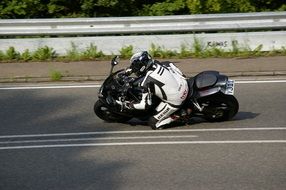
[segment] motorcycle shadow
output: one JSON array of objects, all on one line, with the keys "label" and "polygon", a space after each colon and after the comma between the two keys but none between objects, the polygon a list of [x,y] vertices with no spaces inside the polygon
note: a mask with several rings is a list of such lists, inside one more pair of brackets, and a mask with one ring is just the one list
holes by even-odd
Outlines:
[{"label": "motorcycle shadow", "polygon": [[261,113],[246,112],[238,112],[236,116],[235,116],[233,120],[242,120],[253,119],[260,115]]},{"label": "motorcycle shadow", "polygon": [[[171,123],[164,126],[162,127],[165,129],[178,127],[182,127],[190,125],[198,124],[200,123],[207,122],[206,120],[199,118],[193,118],[191,119],[187,122],[181,122],[175,121]],[[148,120],[144,121],[137,119],[132,119],[127,122],[124,124],[128,124],[132,126],[148,126]]]},{"label": "motorcycle shadow", "polygon": [[[169,124],[168,124],[163,127],[165,129],[177,127],[182,127],[190,125],[198,124],[200,123],[207,122],[207,121],[201,118],[195,117],[194,117],[190,119],[186,122],[175,121]],[[132,126],[148,126],[148,120],[147,120],[132,119],[127,122],[124,124],[128,124]]]},{"label": "motorcycle shadow", "polygon": [[[182,127],[186,126],[199,124],[204,123],[215,123],[206,120],[200,117],[193,117],[187,121],[183,122],[175,121],[170,124],[164,126],[163,128],[165,129],[177,127]],[[228,121],[234,121],[232,122],[239,121],[253,119],[260,115],[260,113],[246,112],[238,112],[235,117]],[[127,122],[124,124],[128,124],[132,126],[148,126],[148,120],[147,120],[132,119]]]}]

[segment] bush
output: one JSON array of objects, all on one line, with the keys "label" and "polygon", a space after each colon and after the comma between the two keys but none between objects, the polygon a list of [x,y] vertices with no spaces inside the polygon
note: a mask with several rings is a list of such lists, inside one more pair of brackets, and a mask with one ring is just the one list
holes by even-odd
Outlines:
[{"label": "bush", "polygon": [[50,74],[50,76],[53,81],[57,81],[61,80],[63,76],[61,72],[59,71],[51,71]]},{"label": "bush", "polygon": [[75,44],[72,42],[71,45],[71,49],[67,51],[67,55],[66,56],[68,60],[75,61],[79,61],[81,59],[81,55],[78,50]]},{"label": "bush", "polygon": [[45,60],[50,60],[57,57],[56,52],[52,49],[54,48],[50,48],[47,46],[43,46],[45,47],[42,47],[36,50],[33,54],[33,59],[36,60],[44,61]]},{"label": "bush", "polygon": [[257,56],[263,55],[262,54],[263,52],[262,51],[263,45],[261,44],[255,48],[252,52],[252,55]]},{"label": "bush", "polygon": [[123,0],[76,0],[72,1],[56,0],[0,0],[0,19],[15,19],[40,18],[83,17],[131,16],[165,15],[183,15],[190,14],[213,13],[249,12],[276,11],[282,11],[286,10],[285,1],[281,0],[162,0],[158,1],[152,0],[147,1]]},{"label": "bush", "polygon": [[28,61],[32,60],[32,55],[28,49],[26,49],[21,55],[21,60]]},{"label": "bush", "polygon": [[200,40],[196,38],[194,38],[193,51],[195,57],[199,57],[203,55],[203,52],[204,50],[202,42],[198,41]]},{"label": "bush", "polygon": [[[270,51],[264,52],[262,51],[263,45],[259,45],[253,50],[246,44],[240,44],[235,40],[232,41],[232,47],[227,51],[220,46],[206,47],[200,40],[195,38],[194,42],[190,48],[186,44],[182,44],[179,52],[172,50],[168,50],[163,47],[151,44],[149,51],[152,57],[159,58],[180,58],[197,57],[201,58],[212,57],[240,57],[261,56],[265,56],[286,55],[286,50],[285,45],[279,49],[274,49]],[[72,49],[67,51],[67,55],[61,56],[57,56],[56,52],[53,49],[46,46],[38,49],[34,52],[31,52],[27,49],[21,54],[15,50],[15,48],[11,47],[4,52],[0,50],[0,60],[1,62],[5,61],[9,62],[14,61],[44,61],[49,60],[72,61],[80,61],[89,60],[97,58],[101,58],[105,60],[109,60],[112,56],[104,55],[103,52],[98,50],[97,47],[92,44],[83,52],[79,52],[75,45],[72,45]],[[122,47],[120,51],[122,58],[126,59],[131,57],[133,53],[133,45]]]},{"label": "bush", "polygon": [[90,44],[90,45],[83,53],[81,57],[84,59],[88,59],[92,60],[91,59],[103,57],[104,55],[102,51],[98,51],[97,48],[98,47],[92,44]]},{"label": "bush", "polygon": [[0,50],[0,61],[5,60],[6,60],[5,53],[4,55],[3,51]]},{"label": "bush", "polygon": [[122,58],[130,58],[133,54],[133,46],[131,45],[127,46],[125,46],[120,49],[122,50],[119,50],[120,54]]},{"label": "bush", "polygon": [[204,51],[203,53],[203,57],[222,57],[226,55],[226,54],[223,49],[215,47],[211,48],[209,48]]},{"label": "bush", "polygon": [[151,49],[150,47],[149,52],[152,57],[165,58],[169,57],[173,57],[177,55],[177,52],[176,51],[168,50],[165,49],[152,43],[151,45]]},{"label": "bush", "polygon": [[20,53],[16,51],[14,47],[9,47],[9,48],[6,52],[6,59],[11,60],[19,60],[20,58]]},{"label": "bush", "polygon": [[284,46],[283,45],[281,51],[283,55],[286,55],[286,47]]},{"label": "bush", "polygon": [[186,45],[182,44],[180,49],[179,58],[183,58],[190,57],[192,54],[191,50],[189,49],[188,48]]}]

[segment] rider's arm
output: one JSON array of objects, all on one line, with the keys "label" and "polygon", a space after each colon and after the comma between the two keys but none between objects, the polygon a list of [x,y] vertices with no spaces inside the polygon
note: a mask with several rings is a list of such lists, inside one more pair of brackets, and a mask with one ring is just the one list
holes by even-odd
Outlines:
[{"label": "rider's arm", "polygon": [[172,70],[176,72],[182,76],[184,76],[184,75],[178,67],[177,67],[172,63],[170,63],[169,66]]},{"label": "rider's arm", "polygon": [[134,103],[132,106],[136,109],[143,110],[147,108],[147,107],[151,105],[152,101],[151,100],[151,94],[148,92],[146,92],[142,94],[142,98],[140,102],[138,103]]},{"label": "rider's arm", "polygon": [[147,109],[150,105],[151,107],[152,102],[152,98],[151,100],[152,95],[149,89],[145,90],[144,89],[143,87],[144,92],[143,90],[142,94],[142,98],[141,98],[140,102],[133,102],[116,100],[116,101],[119,105],[123,106],[128,109],[135,109],[142,110]]},{"label": "rider's arm", "polygon": [[166,67],[169,69],[170,69],[175,72],[184,77],[185,77],[185,76],[179,68],[171,62],[168,61],[164,62],[160,62],[156,60],[155,60],[157,63]]}]

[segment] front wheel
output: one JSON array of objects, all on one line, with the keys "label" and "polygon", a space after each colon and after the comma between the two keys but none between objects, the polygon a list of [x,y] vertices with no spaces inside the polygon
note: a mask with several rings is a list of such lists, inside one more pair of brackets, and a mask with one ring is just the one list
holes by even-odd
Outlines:
[{"label": "front wheel", "polygon": [[238,101],[237,100],[234,96],[230,95],[227,95],[220,93],[214,95],[202,98],[201,100],[198,100],[201,105],[204,106],[204,111],[203,111],[205,119],[208,121],[215,122],[226,121],[231,119],[237,114],[239,107]]},{"label": "front wheel", "polygon": [[120,115],[110,111],[108,107],[102,102],[98,100],[94,105],[94,111],[97,116],[101,119],[108,122],[117,122],[122,123],[126,122],[132,118]]}]

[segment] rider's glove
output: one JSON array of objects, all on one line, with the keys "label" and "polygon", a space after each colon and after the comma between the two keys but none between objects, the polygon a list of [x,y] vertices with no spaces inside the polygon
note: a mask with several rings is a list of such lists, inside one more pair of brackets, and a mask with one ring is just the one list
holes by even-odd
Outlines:
[{"label": "rider's glove", "polygon": [[125,108],[129,109],[133,109],[134,108],[133,103],[132,103],[128,101],[128,102],[125,103]]},{"label": "rider's glove", "polygon": [[120,105],[121,105],[122,108],[131,109],[135,108],[133,107],[133,103],[132,103],[128,101],[124,101],[124,102],[117,100],[116,99],[116,103]]},{"label": "rider's glove", "polygon": [[128,76],[132,74],[132,69],[128,68],[125,70],[125,74]]}]

